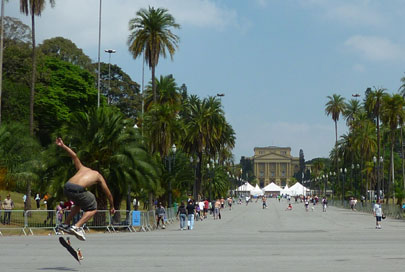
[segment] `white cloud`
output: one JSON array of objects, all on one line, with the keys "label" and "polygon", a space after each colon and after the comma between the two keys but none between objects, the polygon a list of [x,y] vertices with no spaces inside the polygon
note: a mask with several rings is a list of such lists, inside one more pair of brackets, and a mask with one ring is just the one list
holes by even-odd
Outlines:
[{"label": "white cloud", "polygon": [[266,1],[268,0],[256,0],[257,4],[261,7],[267,7],[268,2]]},{"label": "white cloud", "polygon": [[[150,6],[166,8],[175,18],[178,23],[183,27],[189,26],[195,27],[219,29],[220,30],[229,27],[238,27],[238,17],[235,10],[224,6],[220,6],[216,1],[210,0],[146,0],[142,1],[124,0],[104,0],[102,3],[102,44],[107,44],[111,46],[121,45],[126,42],[128,34],[128,21],[136,16],[135,13],[141,8],[146,8]],[[62,36],[72,40],[80,47],[87,47],[94,46],[98,41],[98,32],[99,0],[71,0],[67,1],[57,1],[54,8],[47,6],[41,17],[37,17],[38,41],[40,42],[44,39],[57,36]],[[6,11],[6,15],[21,18],[23,18],[24,23],[30,25],[29,17],[23,16],[19,13],[19,7],[17,1],[11,1],[7,4]]]},{"label": "white cloud", "polygon": [[370,0],[338,0],[340,1],[332,0],[300,0],[302,5],[308,7],[313,7],[321,9],[321,16],[329,20],[334,20],[346,25],[355,26],[367,26],[378,27],[386,25],[388,18],[381,10],[379,6],[381,2]]},{"label": "white cloud", "polygon": [[379,61],[401,61],[405,60],[405,48],[402,46],[395,43],[388,39],[374,36],[369,36],[358,35],[351,37],[345,41],[344,45],[350,49],[360,54],[364,58],[368,60]]}]

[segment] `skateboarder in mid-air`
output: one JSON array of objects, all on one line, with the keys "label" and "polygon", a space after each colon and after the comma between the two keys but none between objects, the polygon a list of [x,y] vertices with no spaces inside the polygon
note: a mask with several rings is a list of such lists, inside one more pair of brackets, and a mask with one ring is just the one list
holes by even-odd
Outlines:
[{"label": "skateboarder in mid-air", "polygon": [[[84,232],[82,226],[96,214],[97,210],[97,203],[94,195],[85,189],[95,184],[100,184],[108,199],[110,204],[110,210],[111,214],[115,214],[112,195],[102,175],[96,171],[84,166],[74,151],[64,144],[61,138],[56,138],[56,144],[65,150],[72,158],[76,168],[77,172],[64,186],[64,194],[68,199],[73,201],[75,206],[72,208],[64,223],[58,226],[59,228],[67,233],[75,235],[80,240],[85,241]],[[80,211],[81,208],[84,212],[84,213],[80,220],[74,225],[70,226],[71,219]]]}]

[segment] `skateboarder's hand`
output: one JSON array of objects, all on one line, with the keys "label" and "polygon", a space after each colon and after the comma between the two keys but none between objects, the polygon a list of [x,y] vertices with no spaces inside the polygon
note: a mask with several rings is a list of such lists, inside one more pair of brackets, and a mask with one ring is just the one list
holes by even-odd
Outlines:
[{"label": "skateboarder's hand", "polygon": [[110,212],[111,214],[115,214],[115,210],[112,206],[112,208],[110,208]]},{"label": "skateboarder's hand", "polygon": [[61,146],[65,145],[64,144],[62,139],[60,138],[56,138],[56,142],[55,140],[56,145]]}]

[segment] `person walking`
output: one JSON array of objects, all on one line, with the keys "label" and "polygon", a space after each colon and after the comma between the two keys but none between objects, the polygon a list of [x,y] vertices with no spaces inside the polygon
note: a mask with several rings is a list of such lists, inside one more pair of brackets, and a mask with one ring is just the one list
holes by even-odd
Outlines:
[{"label": "person walking", "polygon": [[322,200],[323,213],[324,212],[326,212],[326,210],[328,202],[326,195]]},{"label": "person walking", "polygon": [[180,206],[178,207],[177,214],[175,214],[179,217],[180,223],[180,230],[184,230],[185,228],[185,224],[187,215],[187,211],[184,202],[181,202]]},{"label": "person walking", "polygon": [[6,198],[3,202],[2,204],[2,208],[4,211],[3,224],[10,224],[11,218],[11,210],[14,209],[14,203],[10,196],[10,194],[8,194]]},{"label": "person walking", "polygon": [[166,211],[161,202],[160,201],[156,210],[157,225],[156,228],[158,229],[160,223],[161,221],[162,225],[161,228],[163,229],[167,228],[166,227],[164,223],[164,219],[166,214]]},{"label": "person walking", "polygon": [[40,195],[41,194],[37,193],[35,199],[37,207],[37,209],[40,209]]},{"label": "person walking", "polygon": [[262,208],[265,209],[267,208],[267,200],[266,196],[263,196],[262,199]]},{"label": "person walking", "polygon": [[379,199],[377,199],[376,203],[374,205],[373,212],[376,219],[376,229],[381,229],[381,219],[384,217],[381,204]]},{"label": "person walking", "polygon": [[194,225],[194,224],[195,206],[192,200],[189,200],[187,207],[186,206],[188,221],[188,229],[191,230],[193,229]]},{"label": "person walking", "polygon": [[[97,210],[97,204],[95,195],[85,189],[96,184],[100,185],[110,204],[110,213],[113,214],[115,213],[113,198],[104,178],[99,172],[87,167],[83,165],[75,152],[67,146],[66,146],[61,138],[57,138],[55,142],[57,146],[58,146],[65,150],[73,160],[75,167],[77,171],[75,175],[69,179],[64,186],[64,195],[70,200],[74,202],[74,206],[69,214],[66,218],[64,224],[60,224],[58,228],[69,234],[75,235],[80,240],[84,241],[86,240],[82,226],[96,214]],[[73,225],[69,225],[73,217],[80,212],[80,209],[84,211],[83,217]]]}]

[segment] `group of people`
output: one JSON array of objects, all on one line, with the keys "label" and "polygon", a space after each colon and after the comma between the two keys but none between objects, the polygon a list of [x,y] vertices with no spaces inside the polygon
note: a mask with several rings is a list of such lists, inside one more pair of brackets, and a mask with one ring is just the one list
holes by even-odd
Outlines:
[{"label": "group of people", "polygon": [[[214,220],[220,219],[222,218],[221,211],[226,206],[231,210],[234,201],[232,197],[228,197],[227,199],[221,198],[211,201],[204,199],[200,201],[194,201],[190,196],[187,202],[181,202],[177,210],[176,216],[179,220],[180,224],[180,230],[193,230],[195,221],[202,221],[208,217],[208,215],[212,215]],[[157,228],[165,229],[166,215],[166,210],[160,201],[157,206],[155,211]]]}]

